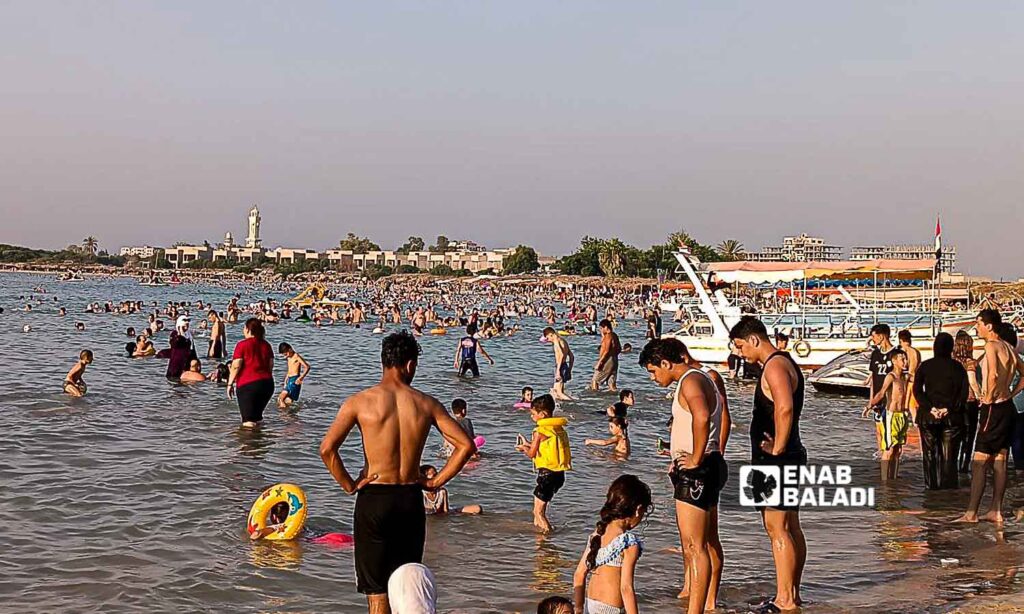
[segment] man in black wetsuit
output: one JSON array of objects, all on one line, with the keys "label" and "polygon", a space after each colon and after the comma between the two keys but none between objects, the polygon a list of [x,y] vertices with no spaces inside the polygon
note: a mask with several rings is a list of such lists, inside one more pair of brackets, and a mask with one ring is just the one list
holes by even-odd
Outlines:
[{"label": "man in black wetsuit", "polygon": [[[740,354],[747,360],[762,366],[762,375],[755,390],[754,403],[750,426],[751,448],[751,463],[757,465],[807,465],[807,453],[800,439],[799,423],[804,397],[804,381],[802,373],[788,352],[779,351],[771,342],[764,324],[754,316],[745,316],[730,330],[730,337]],[[771,541],[776,570],[777,584],[775,596],[759,605],[755,611],[766,614],[795,609],[801,605],[800,585],[807,554],[806,542],[800,524],[798,507],[781,506],[760,508],[765,529]]]}]

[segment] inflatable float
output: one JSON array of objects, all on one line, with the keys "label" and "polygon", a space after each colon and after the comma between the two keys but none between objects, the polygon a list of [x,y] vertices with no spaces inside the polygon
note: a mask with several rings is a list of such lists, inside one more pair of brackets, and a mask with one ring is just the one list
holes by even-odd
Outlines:
[{"label": "inflatable float", "polygon": [[272,508],[277,505],[283,503],[288,506],[287,515],[276,531],[264,537],[268,540],[290,540],[297,536],[304,526],[307,514],[307,504],[305,495],[301,488],[293,484],[282,483],[272,486],[264,491],[254,503],[248,516],[247,529],[250,534],[260,531],[271,525],[270,518]]}]

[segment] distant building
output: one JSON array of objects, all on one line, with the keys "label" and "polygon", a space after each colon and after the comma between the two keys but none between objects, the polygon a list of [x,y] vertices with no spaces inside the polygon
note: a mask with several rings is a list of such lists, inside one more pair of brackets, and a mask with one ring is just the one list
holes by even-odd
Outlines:
[{"label": "distant building", "polygon": [[318,251],[305,249],[279,247],[266,252],[266,258],[277,264],[294,264],[298,262],[309,260],[320,260],[325,257]]},{"label": "distant building", "polygon": [[261,215],[255,203],[249,212],[248,221],[248,231],[245,246],[251,249],[260,248],[262,244],[260,236]]},{"label": "distant building", "polygon": [[[252,263],[262,260],[277,264],[291,264],[309,260],[326,261],[330,268],[345,272],[363,271],[372,266],[385,266],[396,269],[407,264],[425,272],[439,266],[447,266],[456,271],[465,269],[475,273],[491,270],[501,272],[504,267],[504,260],[515,252],[514,248],[488,250],[483,246],[471,241],[458,241],[450,244],[452,251],[444,252],[414,251],[404,255],[395,251],[374,251],[358,254],[350,250],[330,249],[323,251],[307,249],[278,247],[272,250],[263,247],[260,235],[261,215],[255,204],[248,213],[248,229],[244,247],[236,244],[231,232],[225,233],[223,242],[217,245],[179,245],[165,249],[146,246],[121,248],[121,255],[136,255],[144,259],[161,252],[173,268],[178,268],[199,261],[244,263]],[[538,256],[541,267],[550,267],[555,261],[554,257]]]},{"label": "distant building", "polygon": [[470,240],[461,240],[450,243],[450,245],[455,251],[472,252],[482,252],[487,251],[486,247]]},{"label": "distant building", "polygon": [[163,252],[162,248],[150,246],[129,246],[121,247],[119,253],[121,257],[134,256],[143,259],[149,259]]},{"label": "distant building", "polygon": [[178,268],[200,260],[212,260],[214,250],[208,245],[179,245],[165,249],[165,258],[173,267]]},{"label": "distant building", "polygon": [[[927,244],[895,245],[880,246],[856,246],[851,249],[851,260],[858,261],[877,259],[933,259],[935,255],[935,245]],[[948,273],[956,272],[956,246],[943,246],[942,255],[941,270]]]},{"label": "distant building", "polygon": [[782,246],[764,246],[760,252],[746,254],[746,260],[766,262],[797,262],[820,261],[842,261],[842,247],[826,244],[824,239],[803,234],[797,236],[784,237]]}]

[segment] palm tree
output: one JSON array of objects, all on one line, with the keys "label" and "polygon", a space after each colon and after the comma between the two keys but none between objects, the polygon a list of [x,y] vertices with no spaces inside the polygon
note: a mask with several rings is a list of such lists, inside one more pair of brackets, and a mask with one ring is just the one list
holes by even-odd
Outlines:
[{"label": "palm tree", "polygon": [[739,260],[743,258],[745,254],[745,249],[742,243],[734,239],[728,239],[721,242],[716,248],[716,250],[720,256],[727,260]]},{"label": "palm tree", "polygon": [[92,236],[87,236],[82,242],[83,250],[95,256],[98,246],[98,240]]}]

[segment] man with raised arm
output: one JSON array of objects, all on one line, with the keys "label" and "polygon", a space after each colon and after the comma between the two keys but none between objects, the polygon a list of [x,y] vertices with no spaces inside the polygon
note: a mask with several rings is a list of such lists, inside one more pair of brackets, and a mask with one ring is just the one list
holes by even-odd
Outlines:
[{"label": "man with raised arm", "polygon": [[[407,330],[387,336],[383,341],[381,355],[383,374],[379,383],[352,396],[344,402],[320,446],[320,455],[335,480],[349,494],[357,493],[354,515],[355,563],[358,591],[367,595],[369,614],[390,614],[387,587],[391,573],[405,563],[421,563],[425,537],[425,516],[422,491],[440,488],[454,477],[476,451],[475,445],[436,399],[410,387],[416,371],[420,346]],[[420,469],[422,453],[431,428],[437,428],[454,449],[446,464],[431,480],[421,480]],[[365,464],[355,479],[347,472],[338,449],[356,425],[360,430]]]}]

